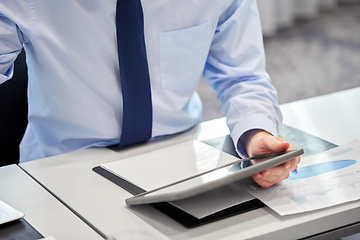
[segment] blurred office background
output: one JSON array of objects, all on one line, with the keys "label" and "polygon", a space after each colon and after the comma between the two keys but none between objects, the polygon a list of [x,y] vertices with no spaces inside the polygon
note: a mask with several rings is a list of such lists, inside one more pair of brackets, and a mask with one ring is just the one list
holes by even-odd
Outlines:
[{"label": "blurred office background", "polygon": [[[360,86],[360,0],[257,0],[264,38],[267,69],[273,84],[277,89],[280,104],[339,91]],[[223,116],[220,109],[220,105],[214,100],[217,95],[201,80],[198,91],[204,103],[203,121]]]}]

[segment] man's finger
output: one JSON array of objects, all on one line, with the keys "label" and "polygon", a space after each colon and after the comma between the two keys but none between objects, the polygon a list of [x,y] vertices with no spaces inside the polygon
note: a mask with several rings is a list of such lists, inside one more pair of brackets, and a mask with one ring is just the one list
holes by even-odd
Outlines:
[{"label": "man's finger", "polygon": [[263,136],[265,137],[261,138],[261,144],[263,148],[268,150],[270,152],[279,152],[286,151],[290,146],[290,144],[284,140],[280,138],[271,136]]}]

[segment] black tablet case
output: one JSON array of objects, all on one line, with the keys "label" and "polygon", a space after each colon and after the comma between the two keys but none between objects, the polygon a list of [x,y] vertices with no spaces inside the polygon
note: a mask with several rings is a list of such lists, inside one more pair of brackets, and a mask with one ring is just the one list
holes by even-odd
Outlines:
[{"label": "black tablet case", "polygon": [[[239,204],[199,219],[187,213],[173,205],[167,202],[148,204],[188,228],[192,228],[232,216],[254,210],[265,206],[266,205],[257,199],[253,199],[244,203]],[[283,124],[280,134],[281,137],[294,145],[298,148],[303,148],[305,152],[304,156],[322,152],[338,146],[329,142],[299,130]],[[96,167],[92,169],[94,171],[121,187],[130,193],[136,195],[146,191],[138,186],[132,184],[100,167]],[[231,137],[228,135],[204,141],[203,142],[215,148],[234,156],[239,157],[235,151]]]},{"label": "black tablet case", "polygon": [[16,240],[32,240],[44,238],[38,231],[29,224],[24,218],[17,220],[0,225],[0,239],[9,240],[7,239]]}]

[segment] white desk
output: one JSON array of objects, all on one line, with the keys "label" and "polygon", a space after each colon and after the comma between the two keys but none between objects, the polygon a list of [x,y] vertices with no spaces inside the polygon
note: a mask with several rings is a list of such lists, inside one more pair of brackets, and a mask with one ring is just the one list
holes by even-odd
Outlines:
[{"label": "white desk", "polygon": [[294,102],[281,105],[281,109],[284,119],[284,124],[291,126],[338,145],[343,145],[355,139],[360,139],[360,88],[356,88],[330,94],[312,98]]},{"label": "white desk", "polygon": [[25,214],[25,220],[31,224],[35,229],[45,237],[52,236],[56,239],[90,239],[97,240],[104,239],[91,228],[82,221],[74,214],[61,204],[56,198],[52,196],[16,165],[11,165],[0,168],[0,199],[17,209]]},{"label": "white desk", "polygon": [[[127,192],[91,170],[94,166],[116,160],[150,151],[191,139],[198,139],[202,140],[227,135],[228,131],[224,124],[224,118],[203,123],[197,128],[168,140],[151,143],[117,152],[106,149],[89,149],[22,164],[20,165],[39,181],[91,223],[105,235],[110,236],[117,234],[123,239],[132,234],[140,234],[153,237],[153,239],[268,239],[296,239],[331,230],[343,226],[360,222],[360,201],[348,203],[325,209],[303,214],[298,214],[293,216],[281,217],[268,208],[264,208],[256,210],[192,229],[186,229],[171,219],[149,206],[141,206],[130,208],[125,207],[124,199],[131,196]],[[317,98],[312,101],[306,99],[303,104],[314,107],[315,111],[310,116],[321,114],[314,105],[325,106],[328,102],[327,97],[323,102]],[[290,113],[286,111],[293,108],[291,104],[285,106],[285,121],[289,119]],[[324,235],[324,239],[339,238],[334,231],[330,237]],[[293,106],[302,107],[302,102],[296,102]],[[333,98],[340,98],[345,97],[340,93]],[[325,138],[322,134],[316,135],[330,141],[332,138]],[[323,117],[317,117],[313,120],[321,121]],[[350,122],[356,127],[359,122]],[[357,109],[354,104],[352,109]],[[329,133],[334,129],[328,129]]]}]

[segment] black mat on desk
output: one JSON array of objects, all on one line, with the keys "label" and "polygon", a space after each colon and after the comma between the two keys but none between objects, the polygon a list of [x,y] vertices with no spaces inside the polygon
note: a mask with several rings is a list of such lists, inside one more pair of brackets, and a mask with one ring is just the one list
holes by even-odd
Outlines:
[{"label": "black mat on desk", "polygon": [[[300,149],[300,148],[304,149],[304,153],[302,156],[310,155],[323,152],[333,148],[338,146],[337,145],[317,137],[310,134],[289,126],[283,125],[280,132],[279,136],[295,146]],[[233,142],[230,135],[223,136],[213,139],[202,141],[205,143],[215,148],[234,156],[239,157],[235,150]]]},{"label": "black mat on desk", "polygon": [[[264,207],[264,203],[257,199],[254,199],[249,201],[223,210],[200,219],[197,218],[187,213],[173,205],[167,202],[148,204],[188,228],[192,228],[222,219],[250,211]],[[318,153],[325,151],[337,146],[336,145],[294,128],[284,125],[281,130],[280,136],[297,147],[304,149],[306,155]],[[145,192],[145,190],[131,183],[120,177],[115,175],[100,167],[93,168],[94,171],[134,195],[135,195]],[[221,137],[204,141],[203,142],[215,148],[234,156],[239,157],[234,148],[230,135],[226,135]]]},{"label": "black mat on desk", "polygon": [[0,238],[1,240],[5,239],[18,240],[32,240],[44,238],[38,231],[34,228],[24,219],[21,219],[14,221],[0,225]]},{"label": "black mat on desk", "polygon": [[323,139],[317,137],[305,132],[289,126],[285,125],[283,125],[280,132],[279,136],[284,139],[298,148],[303,148],[305,152],[303,156],[324,152],[335,147],[338,147],[338,145],[334,144]]},{"label": "black mat on desk", "polygon": [[[255,199],[223,210],[200,219],[197,218],[187,213],[175,206],[167,202],[164,202],[149,204],[151,206],[188,228],[192,228],[212,222],[232,216],[243,213],[260,208],[265,206],[260,200]],[[121,187],[130,193],[136,195],[145,192],[145,190],[139,187],[128,182],[124,179],[117,176],[100,167],[96,167],[92,170],[104,177]]]}]

